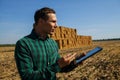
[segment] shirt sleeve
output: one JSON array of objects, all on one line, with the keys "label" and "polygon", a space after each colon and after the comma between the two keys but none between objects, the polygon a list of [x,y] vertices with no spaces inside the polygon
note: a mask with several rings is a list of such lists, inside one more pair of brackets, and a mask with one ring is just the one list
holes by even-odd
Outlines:
[{"label": "shirt sleeve", "polygon": [[[31,56],[30,58],[30,53],[28,49],[25,44],[25,43],[19,41],[16,43],[15,52],[15,56],[14,54],[15,58],[17,67],[22,80],[39,80],[50,79],[51,80],[51,78],[54,78],[55,80],[56,74],[56,73],[61,71],[61,69],[58,64],[57,62],[51,65],[50,65],[42,70],[34,70],[33,62]],[[59,58],[59,53],[57,57]]]}]

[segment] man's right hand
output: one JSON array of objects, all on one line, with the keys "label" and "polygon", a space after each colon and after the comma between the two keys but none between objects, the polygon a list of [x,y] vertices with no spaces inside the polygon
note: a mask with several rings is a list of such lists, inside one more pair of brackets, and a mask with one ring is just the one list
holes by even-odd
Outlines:
[{"label": "man's right hand", "polygon": [[60,68],[62,68],[70,64],[72,60],[73,61],[76,57],[76,53],[72,54],[68,54],[64,56],[58,60],[58,65],[59,63]]}]

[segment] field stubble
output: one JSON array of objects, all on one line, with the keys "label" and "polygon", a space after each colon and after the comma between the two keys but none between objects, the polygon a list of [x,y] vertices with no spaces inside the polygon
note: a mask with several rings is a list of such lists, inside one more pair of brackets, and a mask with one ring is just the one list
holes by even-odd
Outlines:
[{"label": "field stubble", "polygon": [[[58,80],[120,80],[120,41],[102,41],[98,42],[93,42],[93,45],[88,47],[85,47],[77,49],[72,49],[68,50],[60,51],[61,56],[64,56],[64,53],[73,53],[75,52],[79,54],[83,52],[86,52],[92,49],[97,46],[99,46],[103,47],[103,50],[97,54],[88,59],[84,61],[82,65],[80,65],[72,71],[67,73],[57,73],[57,76]],[[20,80],[20,79],[16,66],[14,58],[14,47],[0,47],[0,80]]]}]

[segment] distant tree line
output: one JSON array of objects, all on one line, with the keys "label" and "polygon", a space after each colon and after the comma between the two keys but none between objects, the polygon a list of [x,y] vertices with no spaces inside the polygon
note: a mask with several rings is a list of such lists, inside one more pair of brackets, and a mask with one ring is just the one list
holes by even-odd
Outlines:
[{"label": "distant tree line", "polygon": [[[92,40],[95,41],[109,41],[116,40],[120,40],[120,38],[113,38],[109,39],[104,39]],[[14,47],[16,45],[14,44],[0,44],[0,47],[6,47],[6,46],[10,47]]]},{"label": "distant tree line", "polygon": [[109,39],[104,39],[92,40],[95,41],[109,41],[116,40],[120,40],[120,38],[113,38]]},{"label": "distant tree line", "polygon": [[7,47],[5,46],[10,47],[14,47],[16,45],[14,44],[0,44],[0,47]]}]

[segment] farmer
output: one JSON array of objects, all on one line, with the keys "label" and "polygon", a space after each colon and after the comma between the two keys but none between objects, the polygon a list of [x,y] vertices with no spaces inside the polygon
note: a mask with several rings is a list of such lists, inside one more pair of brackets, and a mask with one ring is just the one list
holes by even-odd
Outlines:
[{"label": "farmer", "polygon": [[63,67],[67,66],[68,65],[75,59],[76,53],[72,54],[68,54],[62,57],[61,58],[58,52],[58,47],[56,42],[47,35],[52,35],[54,31],[57,26],[57,20],[55,11],[53,9],[46,7],[43,8],[38,10],[37,10],[34,15],[34,19],[35,23],[34,22],[33,28],[31,34],[28,35],[21,39],[17,41],[15,49],[15,58],[18,70],[22,80],[56,80],[56,73],[61,71]]}]

